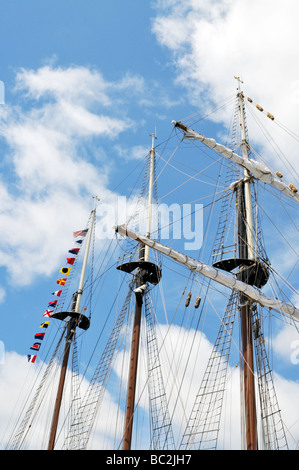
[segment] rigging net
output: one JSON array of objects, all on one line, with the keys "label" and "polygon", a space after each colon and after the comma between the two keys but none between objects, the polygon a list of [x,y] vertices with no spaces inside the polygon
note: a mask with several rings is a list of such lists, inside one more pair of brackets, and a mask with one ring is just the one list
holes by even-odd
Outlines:
[{"label": "rigging net", "polygon": [[273,375],[270,366],[267,354],[264,335],[262,330],[261,319],[256,306],[256,313],[253,324],[254,341],[255,345],[257,376],[259,391],[260,404],[264,446],[266,450],[284,450],[288,449],[288,444],[279,406],[274,384]]},{"label": "rigging net", "polygon": [[147,293],[145,296],[145,314],[147,330],[148,366],[148,381],[149,395],[152,424],[152,437],[151,448],[156,450],[171,449],[175,449],[174,439],[170,415],[169,415],[167,398],[165,390],[159,355],[153,315],[152,313],[150,297]]},{"label": "rigging net", "polygon": [[112,363],[115,353],[117,344],[124,320],[129,308],[132,292],[130,288],[127,296],[113,328],[104,350],[101,356],[81,405],[72,423],[67,437],[64,444],[64,448],[70,450],[82,450],[86,449],[92,428],[95,421],[97,412],[101,404],[105,390],[112,368]]},{"label": "rigging net", "polygon": [[236,312],[238,308],[238,293],[234,290],[231,295],[224,314],[217,337],[203,377],[201,385],[196,397],[190,417],[184,432],[180,448],[183,450],[194,449],[215,450],[217,447],[223,399],[226,383],[226,377],[229,361],[232,337],[232,332],[234,324]]}]

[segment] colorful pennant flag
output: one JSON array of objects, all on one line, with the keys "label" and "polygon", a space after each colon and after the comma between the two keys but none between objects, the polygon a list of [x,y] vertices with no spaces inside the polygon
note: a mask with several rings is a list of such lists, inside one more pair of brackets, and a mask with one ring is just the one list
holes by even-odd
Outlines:
[{"label": "colorful pennant flag", "polygon": [[45,333],[38,333],[34,335],[35,339],[43,340],[45,335]]},{"label": "colorful pennant flag", "polygon": [[34,343],[32,347],[30,349],[38,351],[40,349],[41,343]]},{"label": "colorful pennant flag", "polygon": [[58,301],[56,300],[54,301],[49,302],[48,306],[52,308],[55,308],[57,304]]},{"label": "colorful pennant flag", "polygon": [[47,321],[43,323],[40,325],[40,328],[48,328],[50,321]]},{"label": "colorful pennant flag", "polygon": [[61,295],[62,291],[63,290],[60,290],[53,292],[52,295],[55,295],[59,297]]},{"label": "colorful pennant flag", "polygon": [[79,236],[84,236],[82,237],[86,236],[86,234],[88,230],[89,229],[84,229],[86,230],[81,230],[73,232],[73,235],[75,238]]},{"label": "colorful pennant flag", "polygon": [[61,268],[59,272],[60,272],[64,274],[69,275],[69,274],[71,270],[71,268]]},{"label": "colorful pennant flag", "polygon": [[34,363],[36,359],[37,355],[27,355],[28,359],[28,362]]},{"label": "colorful pennant flag", "polygon": [[67,258],[67,262],[68,264],[73,265],[75,260],[75,258]]},{"label": "colorful pennant flag", "polygon": [[58,279],[57,281],[57,284],[61,285],[65,285],[65,284],[67,280],[66,278],[62,279]]},{"label": "colorful pennant flag", "polygon": [[77,255],[80,249],[78,248],[73,248],[69,250],[69,254],[70,253]]},{"label": "colorful pennant flag", "polygon": [[46,310],[46,311],[43,315],[43,317],[51,317],[51,313],[53,313],[53,310]]}]

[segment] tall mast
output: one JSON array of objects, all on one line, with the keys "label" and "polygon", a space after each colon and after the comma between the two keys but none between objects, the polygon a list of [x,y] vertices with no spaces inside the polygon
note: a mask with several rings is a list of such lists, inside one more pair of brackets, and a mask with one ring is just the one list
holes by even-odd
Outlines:
[{"label": "tall mast", "polygon": [[[254,249],[253,224],[252,209],[251,186],[251,176],[248,170],[244,167],[244,181],[245,203],[246,226],[247,246],[247,252],[248,259],[254,260],[255,256]],[[244,99],[243,94],[241,90],[240,84],[242,83],[238,77],[238,98],[239,102],[240,118],[242,143],[242,149],[243,157],[247,160],[249,159],[248,152],[248,144],[246,138],[245,116],[244,113]]]},{"label": "tall mast", "polygon": [[[243,364],[244,397],[245,417],[245,428],[246,444],[247,450],[257,450],[258,445],[257,440],[257,425],[255,395],[254,374],[253,347],[251,301],[241,293],[240,296],[241,335]],[[238,233],[239,249],[239,258],[245,260],[254,260],[255,256],[253,232],[252,210],[251,189],[251,178],[248,170],[244,167],[244,179],[239,184],[237,188]],[[242,142],[242,150],[244,159],[248,159],[244,110],[243,94],[240,87],[241,80],[238,77],[238,94]],[[248,276],[248,269],[241,265],[239,269],[238,278],[243,281],[250,283]]]},{"label": "tall mast", "polygon": [[[142,244],[139,250],[139,258],[137,262],[123,264],[117,268],[129,272],[133,272],[137,267],[137,273],[135,277],[135,308],[130,361],[126,411],[123,444],[123,450],[131,450],[135,398],[139,349],[140,337],[141,316],[143,299],[147,281],[156,284],[159,282],[161,273],[158,267],[149,261],[149,247]],[[154,168],[155,152],[154,143],[155,135],[152,133],[152,147],[150,153],[150,169],[149,188],[146,237],[150,238],[152,216],[153,182]]]},{"label": "tall mast", "polygon": [[64,320],[68,317],[71,317],[68,321],[66,337],[63,358],[55,405],[54,410],[48,446],[48,450],[54,450],[58,423],[64,387],[67,367],[71,344],[77,327],[87,330],[89,326],[89,319],[79,312],[81,299],[83,291],[84,282],[91,240],[93,229],[96,210],[94,209],[91,213],[91,217],[85,253],[81,273],[78,291],[73,296],[71,311],[65,312],[58,312],[52,316],[60,320]]},{"label": "tall mast", "polygon": [[[147,218],[147,224],[146,235],[149,239],[150,238],[151,232],[152,212],[153,192],[153,186],[154,166],[155,154],[154,139],[156,138],[155,133],[151,134],[152,138],[152,147],[150,153],[150,168],[149,189],[148,203]],[[145,248],[145,252],[144,259],[145,261],[149,261],[149,248],[147,245]]]}]

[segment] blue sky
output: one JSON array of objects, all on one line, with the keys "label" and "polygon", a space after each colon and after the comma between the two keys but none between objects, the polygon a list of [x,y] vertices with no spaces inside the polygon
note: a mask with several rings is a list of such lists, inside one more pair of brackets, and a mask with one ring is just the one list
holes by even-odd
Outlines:
[{"label": "blue sky", "polygon": [[[128,70],[139,73],[140,67],[135,65],[140,61],[141,68],[145,70],[147,62],[150,62],[153,38],[150,34],[149,20],[152,14],[151,4],[143,5],[136,1],[125,4],[118,0],[112,5],[87,1],[83,6],[81,2],[54,2],[50,5],[36,1],[28,3],[13,1],[2,4],[1,29],[3,45],[3,58],[10,67],[23,67],[25,62],[28,67],[38,68],[44,60],[54,54],[58,54],[62,63],[74,63],[84,65],[106,64],[110,62],[111,66],[109,78],[118,78],[118,74],[114,76],[116,68],[124,73]],[[143,36],[142,44],[146,44],[147,48],[143,48],[140,41],[135,40]],[[114,10],[113,29],[111,25],[111,14]],[[126,34],[133,29],[137,34]],[[135,55],[130,54],[133,48]]]},{"label": "blue sky", "polygon": [[[7,357],[2,366],[4,402],[12,387],[9,370],[15,375],[15,367],[24,368],[24,359],[51,293],[55,290],[57,274],[73,241],[72,232],[85,226],[93,204],[92,195],[96,194],[106,203],[114,206],[118,196],[130,197],[144,166],[144,158],[151,145],[151,133],[156,131],[158,150],[167,161],[172,151],[162,154],[164,144],[172,133],[172,120],[178,120],[228,99],[236,94],[235,75],[240,75],[244,81],[244,92],[278,117],[278,121],[293,131],[298,128],[299,76],[297,53],[298,36],[294,11],[299,10],[295,0],[287,0],[283,6],[264,0],[239,2],[235,0],[196,1],[160,0],[149,2],[112,0],[108,2],[91,0],[42,2],[37,0],[1,0],[0,29],[1,59],[0,77],[5,87],[5,104],[0,107],[0,143],[1,153],[0,196],[2,208],[0,212],[0,302],[2,320],[1,337]],[[211,193],[211,185],[198,188],[195,180],[186,192],[178,191],[170,197],[165,196],[202,168],[193,153],[190,162],[183,156],[173,160],[174,168],[160,175],[157,192],[166,204],[188,202]],[[271,139],[264,141],[258,125],[258,132],[249,138],[272,168],[283,170],[287,182],[298,182],[297,140],[285,147],[281,126],[277,126],[276,134],[285,153],[276,154],[271,147]],[[283,252],[278,253],[273,240],[269,237],[272,258],[286,278],[296,263],[290,253],[296,254],[297,240],[296,223],[297,213],[292,204],[289,217],[284,220],[284,236],[290,237],[291,248],[282,236]],[[279,352],[279,372],[285,380],[290,380],[294,396],[297,392],[297,367],[290,363],[290,345],[297,337],[288,337],[285,328],[275,342]],[[200,132],[222,139],[231,118],[232,108],[201,124]],[[274,225],[281,226],[281,218],[276,211],[277,205],[274,201],[269,209]],[[245,17],[247,24],[255,25],[254,34],[244,36],[242,22]],[[297,417],[288,423],[298,431]],[[255,118],[248,114],[248,126],[255,124]],[[265,228],[267,235],[272,233],[271,225]],[[3,422],[8,418],[0,407]],[[160,159],[160,171],[166,162]],[[284,403],[290,400],[284,395]],[[290,164],[285,164],[284,155]]]}]

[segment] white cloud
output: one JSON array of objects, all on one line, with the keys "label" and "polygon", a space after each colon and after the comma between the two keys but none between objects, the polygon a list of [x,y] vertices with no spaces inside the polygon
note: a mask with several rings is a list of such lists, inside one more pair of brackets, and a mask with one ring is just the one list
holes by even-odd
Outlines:
[{"label": "white cloud", "polygon": [[[178,430],[183,431],[198,391],[205,368],[213,346],[203,333],[175,326],[168,329],[167,325],[160,325],[158,335],[164,383],[169,403],[169,408],[178,445],[182,439],[177,437]],[[39,383],[38,372],[42,364],[28,364],[25,357],[11,352],[6,352],[4,363],[0,365],[0,375],[2,384],[0,405],[2,448],[6,445],[7,441],[12,434],[14,425],[23,408],[27,411],[32,395],[32,384]],[[223,416],[219,438],[219,445],[226,449],[239,449],[241,444],[240,419],[240,396],[239,383],[240,375],[239,368],[228,366],[227,387],[224,398]],[[123,413],[119,408],[119,404],[107,390],[103,399],[88,448],[101,449],[108,445],[110,449],[113,448],[113,437],[118,441],[122,435],[123,425]],[[283,411],[283,418],[289,440],[290,448],[294,448],[299,436],[299,424],[296,420],[295,404],[298,393],[299,384],[294,381],[285,379],[276,373],[274,378],[280,407]],[[42,443],[41,438],[47,439],[49,422],[45,423],[42,411],[47,410],[47,417],[54,404],[53,400],[56,394],[58,377],[54,380],[55,367],[49,378],[50,386],[46,385],[47,395],[41,394],[43,402],[40,408],[40,413],[36,418],[31,430],[29,444],[32,449],[48,444],[46,440]],[[137,386],[137,396],[138,404],[148,413],[149,405],[145,375],[147,361],[144,355],[146,346],[142,342],[139,360],[141,381]],[[129,351],[119,353],[114,362],[115,366],[114,370],[118,376],[124,378],[123,387],[124,391],[128,373]],[[88,384],[85,380],[81,384],[80,396],[84,398]],[[116,395],[118,399],[119,385],[116,381],[109,389],[117,390]],[[64,432],[61,432],[59,446],[63,444]],[[62,408],[62,414],[68,410],[67,402]],[[146,419],[143,424],[145,433]],[[177,392],[181,395],[177,401]],[[113,429],[117,422],[117,430]],[[122,369],[124,362],[127,366]],[[26,399],[30,396],[29,403]]]},{"label": "white cloud", "polygon": [[[297,24],[299,5],[296,0],[288,0],[284,3],[267,0],[220,0],[200,2],[189,1],[182,3],[175,0],[157,2],[157,15],[152,24],[152,29],[161,44],[170,49],[173,55],[173,61],[177,69],[177,80],[189,90],[190,102],[201,109],[203,105],[215,104],[234,94],[237,86],[234,76],[240,76],[244,81],[244,93],[265,109],[273,114],[275,118],[294,131],[299,127],[298,108],[299,92],[297,50],[299,35]],[[280,128],[263,116],[257,116],[267,125],[279,135]],[[290,147],[288,157],[292,164],[298,168],[298,161]],[[254,135],[249,132],[250,143],[256,142],[261,143],[262,135]],[[222,113],[219,118],[227,124],[232,116]],[[268,156],[278,163],[280,159],[271,151]]]},{"label": "white cloud", "polygon": [[145,160],[149,152],[149,151],[148,147],[147,147],[140,145],[133,146],[132,148],[124,148],[124,147],[120,145],[116,145],[114,148],[118,155],[126,161],[133,160]]},{"label": "white cloud", "polygon": [[[28,363],[26,358],[13,352],[7,352],[5,356],[4,363],[0,363],[1,393],[0,415],[1,419],[0,431],[1,437],[1,449],[12,445],[12,439],[20,428],[21,421],[32,403],[33,398],[36,398],[34,412],[31,416],[31,424],[25,440],[25,449],[43,449],[47,448],[49,436],[51,417],[54,407],[55,400],[59,377],[56,365],[48,369],[48,376],[41,391],[38,395],[34,395],[47,366],[41,362],[34,364]],[[101,415],[97,421],[89,442],[89,448],[100,449],[112,447],[113,440],[120,430],[112,429],[111,423],[116,422],[121,413],[112,396],[107,392],[103,398],[103,405],[101,411]],[[72,387],[70,373],[66,377],[64,400],[61,410],[61,420],[58,427],[57,436],[57,449],[62,448],[66,435],[69,417],[70,400]],[[83,397],[87,390],[88,382],[80,376],[80,396]],[[61,433],[61,423],[66,424],[66,429]]]},{"label": "white cloud", "polygon": [[[177,447],[181,442],[182,434],[185,428],[198,392],[213,346],[202,332],[175,326],[158,325],[157,334],[161,364],[165,389]],[[221,449],[241,449],[242,443],[241,422],[240,418],[242,411],[240,388],[240,377],[242,372],[236,364],[230,364],[228,367],[218,444]],[[299,421],[296,423],[297,409],[295,404],[296,400],[289,400],[289,390],[292,397],[298,393],[299,386],[297,382],[285,379],[278,374],[274,374],[275,388],[290,448],[295,447],[299,433]],[[149,411],[149,400],[147,388],[148,384],[146,377],[147,363],[145,342],[141,341],[139,360],[139,376],[137,382],[136,400],[147,414]],[[129,348],[126,351],[118,354],[114,368],[119,378],[123,377],[125,385],[128,376],[129,358]],[[256,381],[257,406],[259,408],[258,385]],[[262,446],[262,439],[260,438],[260,446]]]},{"label": "white cloud", "polygon": [[[193,82],[194,90],[199,84],[211,90],[212,100],[231,94],[233,75],[242,75],[251,91],[259,93],[258,97],[264,96],[264,91],[271,98],[271,89],[277,91],[277,83],[292,83],[297,74],[289,76],[288,72],[297,70],[297,65],[291,58],[295,59],[297,29],[291,26],[296,25],[296,12],[299,4],[294,0],[288,0],[283,4],[267,0],[257,1],[246,0],[242,2],[234,0],[211,0],[207,2],[184,2],[185,7],[181,9],[181,2],[172,1],[167,10],[156,18],[153,24],[153,29],[161,43],[174,50],[181,78]],[[244,29],[244,25],[254,27],[254,34]],[[289,91],[280,89],[280,92]],[[262,82],[267,79],[267,83]]]},{"label": "white cloud", "polygon": [[296,330],[293,326],[288,325],[284,325],[284,327],[280,329],[276,336],[271,340],[273,351],[287,363],[292,364],[295,366],[299,363],[299,345],[298,334]]},{"label": "white cloud", "polygon": [[35,70],[22,69],[17,73],[16,80],[16,90],[25,92],[26,96],[36,100],[46,96],[51,98],[62,99],[73,102],[85,103],[99,102],[103,105],[109,105],[111,102],[107,92],[109,87],[109,83],[105,81],[99,71],[94,71],[84,67],[72,67],[64,68],[58,67],[54,68],[48,65]]},{"label": "white cloud", "polygon": [[6,295],[6,294],[4,289],[2,288],[0,288],[0,304],[2,301],[3,303]]},{"label": "white cloud", "polygon": [[[100,141],[94,142],[96,138],[112,139],[133,126],[133,122],[123,114],[119,105],[116,111],[111,105],[118,100],[118,93],[123,99],[123,90],[133,88],[137,93],[142,85],[141,78],[127,77],[116,83],[106,83],[101,74],[83,67],[55,68],[46,66],[36,70],[21,70],[17,75],[16,91],[20,103],[26,103],[19,106],[6,106],[0,122],[0,132],[7,145],[7,151],[2,164],[2,175],[0,181],[1,204],[0,223],[0,248],[1,258],[0,265],[6,268],[16,284],[28,284],[37,274],[50,274],[57,267],[59,259],[72,232],[85,224],[88,216],[85,208],[91,205],[91,195],[99,195],[109,203],[117,197],[108,190],[110,161],[104,156],[95,168],[92,162],[92,153],[86,159],[84,145],[88,144],[99,154]],[[56,244],[55,255],[50,249]],[[84,158],[80,157],[83,147]]]}]

